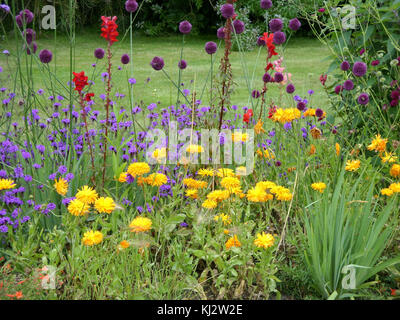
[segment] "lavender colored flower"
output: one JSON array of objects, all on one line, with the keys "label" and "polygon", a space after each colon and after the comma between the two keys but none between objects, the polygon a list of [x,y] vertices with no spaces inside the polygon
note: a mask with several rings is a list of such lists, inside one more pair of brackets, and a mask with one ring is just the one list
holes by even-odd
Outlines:
[{"label": "lavender colored flower", "polygon": [[252,97],[256,99],[260,97],[260,92],[257,90],[253,90],[252,93]]},{"label": "lavender colored flower", "polygon": [[187,65],[187,62],[184,60],[180,60],[178,63],[178,68],[182,70],[186,69]]},{"label": "lavender colored flower", "polygon": [[10,7],[9,6],[5,4],[1,4],[0,7],[0,8],[6,12],[6,13],[10,13]]},{"label": "lavender colored flower", "polygon": [[105,52],[102,48],[97,48],[96,50],[95,48],[94,55],[98,60],[99,58],[99,60],[104,58]]},{"label": "lavender colored flower", "polygon": [[349,79],[345,81],[343,85],[343,88],[348,91],[350,91],[354,89],[354,84],[352,80]]},{"label": "lavender colored flower", "polygon": [[291,30],[295,31],[299,30],[301,26],[301,22],[296,18],[289,20],[289,25],[288,25]]},{"label": "lavender colored flower", "polygon": [[136,11],[138,7],[138,3],[134,0],[129,0],[125,2],[125,7],[126,11],[130,12],[131,13],[135,12]]},{"label": "lavender colored flower", "polygon": [[345,61],[342,62],[340,66],[340,67],[342,71],[346,71],[350,69],[350,64],[349,62],[345,60]]},{"label": "lavender colored flower", "polygon": [[265,10],[270,9],[272,6],[272,1],[270,0],[261,0],[260,3],[260,7]]},{"label": "lavender colored flower", "polygon": [[48,64],[52,59],[52,52],[49,50],[45,49],[41,51],[40,50],[39,57],[40,61],[45,64]]},{"label": "lavender colored flower", "polygon": [[222,5],[220,9],[221,13],[222,16],[226,19],[232,18],[234,14],[234,6],[231,4],[227,3],[223,5]]},{"label": "lavender colored flower", "polygon": [[223,39],[225,38],[225,34],[224,27],[220,27],[217,31],[217,35],[218,39]]},{"label": "lavender colored flower", "polygon": [[151,62],[151,66],[152,66],[154,70],[158,71],[162,70],[165,64],[164,65],[164,60],[160,57],[156,56],[156,58],[155,56]]},{"label": "lavender colored flower", "polygon": [[35,39],[36,41],[36,32],[33,30],[29,28],[27,29],[23,32],[23,34],[26,39],[27,44],[30,45]]},{"label": "lavender colored flower", "polygon": [[205,44],[205,50],[208,54],[212,55],[212,54],[216,53],[217,49],[217,44],[214,42],[210,41]]},{"label": "lavender colored flower", "polygon": [[16,17],[16,21],[17,25],[21,28],[23,27],[24,23],[27,25],[31,23],[33,21],[34,15],[30,10],[26,9],[24,10],[22,10]]},{"label": "lavender colored flower", "polygon": [[179,31],[183,34],[189,34],[191,32],[192,28],[192,26],[190,22],[185,20],[185,21],[180,22],[179,27]]},{"label": "lavender colored flower", "polygon": [[130,62],[130,58],[128,54],[123,54],[121,58],[121,63],[125,65],[129,63]]},{"label": "lavender colored flower", "polygon": [[291,83],[289,84],[288,84],[286,88],[286,92],[289,94],[292,94],[295,90],[295,86]]},{"label": "lavender colored flower", "polygon": [[131,85],[136,84],[136,79],[134,78],[129,78],[129,80],[128,80]]},{"label": "lavender colored flower", "polygon": [[278,45],[282,44],[286,41],[286,37],[285,33],[281,31],[278,31],[273,34],[273,42]]},{"label": "lavender colored flower", "polygon": [[358,61],[353,65],[353,69],[352,70],[354,75],[358,77],[361,77],[365,75],[367,71],[367,65],[363,62]]},{"label": "lavender colored flower", "polygon": [[269,23],[270,31],[273,33],[277,32],[282,30],[283,26],[283,24],[282,20],[278,18],[273,18],[275,19],[271,19]]},{"label": "lavender colored flower", "polygon": [[240,34],[244,32],[245,28],[245,25],[241,20],[237,19],[233,22],[233,26],[236,34]]},{"label": "lavender colored flower", "polygon": [[361,93],[358,98],[357,100],[359,104],[364,105],[368,104],[369,100],[369,95],[366,93]]}]

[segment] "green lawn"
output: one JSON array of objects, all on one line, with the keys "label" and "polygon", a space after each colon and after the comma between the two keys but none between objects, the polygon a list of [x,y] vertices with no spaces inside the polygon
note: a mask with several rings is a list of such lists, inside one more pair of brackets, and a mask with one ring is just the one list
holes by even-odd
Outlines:
[{"label": "green lawn", "polygon": [[[163,73],[154,71],[149,64],[152,58],[157,55],[163,57],[165,61],[165,69],[172,78],[177,82],[178,74],[177,64],[180,58],[180,51],[182,40],[182,36],[175,36],[159,38],[151,38],[134,35],[134,52],[133,56],[134,72],[130,74],[130,65],[125,66],[120,72],[117,67],[122,65],[120,61],[121,54],[130,53],[129,34],[124,40],[113,44],[113,95],[117,92],[128,93],[127,78],[133,77],[137,79],[137,83],[134,87],[135,100],[147,103],[161,101],[163,106],[175,103],[177,91]],[[294,38],[289,43],[284,54],[286,71],[291,73],[293,82],[297,88],[295,94],[305,96],[310,88],[316,92],[313,98],[313,107],[325,107],[326,98],[319,82],[319,76],[327,70],[328,62],[322,60],[329,54],[328,50],[315,39],[299,38]],[[210,68],[210,56],[204,52],[204,44],[208,41],[218,41],[214,36],[187,36],[183,57],[188,63],[188,68],[183,71],[182,81],[188,89],[196,89],[198,98]],[[250,79],[255,69],[255,80],[251,88],[261,90],[263,70],[265,66],[265,54],[264,49],[257,62],[258,48],[250,52],[245,53],[242,61],[239,52],[233,52],[231,57],[234,80],[236,84],[232,103],[240,106],[248,105],[249,97],[245,74],[242,63],[246,64]],[[64,84],[69,80],[69,46],[67,37],[57,35],[57,47],[50,32],[38,36],[38,52],[45,48],[52,50],[55,56],[50,64],[51,69]],[[101,47],[105,48],[106,42],[96,32],[86,32],[77,34],[76,47],[75,71],[85,71],[90,77],[94,69],[91,65],[96,62],[93,53],[94,49]],[[0,50],[8,49],[11,53],[8,65],[4,54],[0,54],[0,65],[4,70],[1,86],[12,86],[10,82],[5,81],[4,75],[9,71],[15,73],[15,41],[8,40],[0,43]],[[96,84],[94,91],[97,95],[104,92],[104,85],[101,80],[100,74],[106,71],[105,58],[97,64],[96,72],[99,76],[93,80]],[[45,84],[37,63],[35,62],[33,70],[36,89],[42,88],[49,91],[50,83]],[[277,102],[279,95],[277,86],[268,91],[270,101]],[[214,71],[218,71],[219,61],[223,53],[223,43],[216,54]],[[46,92],[45,97],[49,96],[51,92]],[[282,53],[280,47],[277,52]],[[24,54],[21,59],[26,60]],[[152,79],[147,83],[148,78]]]}]

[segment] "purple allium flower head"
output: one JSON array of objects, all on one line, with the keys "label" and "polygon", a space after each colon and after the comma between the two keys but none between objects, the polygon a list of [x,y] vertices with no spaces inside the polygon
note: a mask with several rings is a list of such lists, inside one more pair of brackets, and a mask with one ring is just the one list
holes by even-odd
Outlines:
[{"label": "purple allium flower head", "polygon": [[337,85],[335,88],[335,93],[338,94],[343,91],[343,86],[341,85]]},{"label": "purple allium flower head", "polygon": [[354,89],[354,84],[352,80],[349,79],[345,81],[343,85],[343,88],[348,91],[350,91]]},{"label": "purple allium flower head", "polygon": [[130,12],[132,13],[136,11],[138,7],[138,3],[134,0],[129,0],[125,2],[125,7],[126,11]]},{"label": "purple allium flower head", "polygon": [[346,71],[350,69],[350,64],[349,62],[345,60],[345,61],[342,62],[340,66],[340,67],[342,71]]},{"label": "purple allium flower head", "polygon": [[275,162],[275,166],[280,167],[282,163],[281,164],[281,160],[280,162],[279,160]]},{"label": "purple allium flower head", "polygon": [[187,62],[184,60],[180,60],[178,63],[178,68],[183,70],[186,69],[187,65]]},{"label": "purple allium flower head", "polygon": [[237,19],[233,22],[233,26],[235,30],[236,34],[240,34],[244,32],[245,28],[245,25],[241,20]]},{"label": "purple allium flower head", "polygon": [[39,57],[40,61],[45,64],[48,64],[52,59],[52,52],[49,50],[45,49],[41,51],[40,50]]},{"label": "purple allium flower head", "polygon": [[270,9],[272,6],[272,1],[270,0],[261,0],[260,3],[260,7],[265,10]]},{"label": "purple allium flower head", "polygon": [[358,77],[361,77],[365,75],[367,71],[367,65],[363,62],[358,61],[353,65],[353,69],[352,70],[354,75]]},{"label": "purple allium flower head", "polygon": [[121,58],[121,63],[125,65],[129,63],[130,62],[130,58],[128,54],[123,54]]},{"label": "purple allium flower head", "polygon": [[222,16],[227,19],[232,18],[234,14],[234,6],[232,4],[228,3],[222,5],[220,9]]},{"label": "purple allium flower head", "polygon": [[289,25],[288,25],[291,30],[295,31],[299,30],[299,29],[301,26],[301,22],[296,18],[289,20]]},{"label": "purple allium flower head", "polygon": [[185,20],[185,21],[180,22],[179,27],[179,31],[183,34],[189,34],[191,32],[192,28],[192,26],[190,22]]},{"label": "purple allium flower head", "polygon": [[323,111],[322,109],[318,108],[317,108],[315,112],[316,117],[321,118],[322,117],[324,112]]},{"label": "purple allium flower head", "polygon": [[24,23],[27,25],[31,23],[33,21],[34,15],[30,10],[26,9],[24,10],[22,10],[16,17],[16,21],[17,25],[21,28],[23,27]]},{"label": "purple allium flower head", "polygon": [[217,44],[214,42],[210,41],[205,44],[205,50],[208,54],[212,55],[212,54],[216,53],[217,49]]},{"label": "purple allium flower head", "polygon": [[364,105],[368,104],[369,100],[369,95],[366,93],[361,93],[358,98],[357,100],[359,104]]},{"label": "purple allium flower head", "polygon": [[278,31],[273,34],[273,42],[278,45],[282,44],[286,41],[286,37],[285,33],[281,31]]},{"label": "purple allium flower head", "polygon": [[27,44],[30,45],[35,39],[36,41],[36,32],[32,29],[29,28],[27,29],[23,32],[24,37],[25,36]]},{"label": "purple allium flower head", "polygon": [[278,72],[276,72],[274,76],[274,81],[278,83],[282,82],[284,79],[284,77],[282,73]]},{"label": "purple allium flower head", "polygon": [[157,57],[154,57],[150,64],[152,65],[150,66],[152,66],[154,70],[158,71],[162,70],[165,64],[164,65],[164,61],[161,57],[155,56]]},{"label": "purple allium flower head", "polygon": [[295,86],[291,83],[289,84],[288,84],[286,88],[286,92],[289,94],[292,94],[295,90]]},{"label": "purple allium flower head", "polygon": [[299,101],[301,102],[298,102],[297,107],[297,109],[301,111],[305,110],[306,106],[306,105],[303,101]]},{"label": "purple allium flower head", "polygon": [[275,19],[271,19],[269,23],[270,31],[273,33],[277,32],[282,30],[283,24],[282,20],[278,18],[273,18]]},{"label": "purple allium flower head", "polygon": [[252,97],[256,99],[260,97],[260,92],[257,90],[253,90],[252,93]]},{"label": "purple allium flower head", "polygon": [[220,27],[217,31],[217,35],[218,39],[223,39],[225,38],[225,34],[224,27]]},{"label": "purple allium flower head", "polygon": [[257,46],[265,46],[266,44],[263,38],[264,37],[259,36],[261,37],[258,37],[257,42]]},{"label": "purple allium flower head", "polygon": [[103,59],[105,54],[105,51],[101,48],[97,48],[96,50],[95,48],[94,55],[97,59]]},{"label": "purple allium flower head", "polygon": [[272,78],[270,74],[269,73],[265,73],[263,76],[263,81],[266,83],[271,82]]}]

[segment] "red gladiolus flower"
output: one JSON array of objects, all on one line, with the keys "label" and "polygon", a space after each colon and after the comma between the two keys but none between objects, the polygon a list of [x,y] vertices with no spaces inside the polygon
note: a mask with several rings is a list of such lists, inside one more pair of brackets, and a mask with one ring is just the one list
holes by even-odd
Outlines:
[{"label": "red gladiolus flower", "polygon": [[267,58],[270,58],[275,55],[279,55],[278,54],[275,50],[276,47],[275,46],[273,43],[273,33],[268,34],[266,31],[263,35],[262,39],[266,44],[266,45],[268,48],[269,53],[269,57]]},{"label": "red gladiolus flower", "polygon": [[102,25],[101,32],[102,30],[101,36],[106,40],[112,45],[113,43],[119,41],[115,38],[120,34],[117,31],[118,25],[114,22],[118,19],[115,15],[111,20],[111,17],[106,17],[102,16],[101,18],[103,22]]},{"label": "red gladiolus flower", "polygon": [[327,80],[327,75],[322,74],[320,77],[320,81],[323,86],[325,86],[325,84]]},{"label": "red gladiolus flower", "polygon": [[87,81],[88,79],[87,75],[86,77],[84,71],[83,71],[79,73],[77,73],[73,72],[73,73],[75,77],[73,80],[73,81],[75,85],[75,90],[81,93],[85,86],[89,85]]},{"label": "red gladiolus flower", "polygon": [[274,69],[274,67],[272,63],[268,63],[266,70],[267,73],[270,69]]},{"label": "red gladiolus flower", "polygon": [[249,123],[250,119],[253,115],[253,113],[252,109],[249,109],[243,116],[243,122]]},{"label": "red gladiolus flower", "polygon": [[271,119],[276,111],[276,106],[272,106],[269,110],[268,118]]},{"label": "red gladiolus flower", "polygon": [[87,101],[87,102],[91,101],[91,98],[94,97],[94,93],[87,93],[85,96],[85,101]]}]

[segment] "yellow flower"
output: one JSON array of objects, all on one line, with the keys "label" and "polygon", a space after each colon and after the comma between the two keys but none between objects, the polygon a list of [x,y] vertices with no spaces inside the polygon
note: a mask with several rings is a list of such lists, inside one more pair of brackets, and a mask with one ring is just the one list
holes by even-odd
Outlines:
[{"label": "yellow flower", "polygon": [[392,154],[391,152],[389,153],[385,151],[385,156],[381,155],[380,154],[382,163],[387,163],[385,162],[392,163],[398,160],[398,157]]},{"label": "yellow flower", "polygon": [[372,141],[372,142],[367,148],[368,150],[373,151],[380,152],[384,152],[386,148],[386,146],[388,139],[382,139],[380,135],[381,134],[379,134],[375,136],[375,137]]},{"label": "yellow flower", "polygon": [[263,122],[259,119],[257,123],[254,127],[254,130],[256,134],[265,133],[265,130],[263,128]]},{"label": "yellow flower", "polygon": [[283,124],[288,122],[292,122],[293,120],[298,119],[301,117],[301,112],[296,108],[292,108],[286,109],[278,108],[271,118],[274,122],[278,122]]},{"label": "yellow flower", "polygon": [[399,193],[400,191],[400,183],[394,183],[390,185],[389,188],[390,189],[395,193]]},{"label": "yellow flower", "polygon": [[310,149],[308,153],[310,155],[311,155],[315,154],[316,150],[316,148],[314,144],[313,143],[310,147]]},{"label": "yellow flower", "polygon": [[64,178],[59,178],[58,182],[55,178],[55,182],[54,186],[56,190],[57,193],[63,196],[65,196],[67,192],[68,188],[68,184],[67,180],[63,179]]},{"label": "yellow flower", "polygon": [[152,157],[155,158],[157,160],[162,160],[160,159],[166,158],[167,152],[167,150],[164,146],[163,148],[157,149],[154,151],[153,150]]},{"label": "yellow flower", "polygon": [[390,170],[390,174],[391,176],[396,178],[400,176],[400,165],[398,164],[393,164],[393,165]]},{"label": "yellow flower", "polygon": [[238,240],[237,235],[234,235],[234,236],[228,239],[225,245],[227,250],[228,250],[232,247],[240,247],[241,245],[240,241]]},{"label": "yellow flower", "polygon": [[353,172],[358,170],[360,166],[360,160],[348,160],[346,163],[346,165],[345,170],[347,171],[351,171]]},{"label": "yellow flower", "polygon": [[381,190],[381,193],[382,195],[391,196],[393,195],[394,191],[389,188],[385,188]]},{"label": "yellow flower", "polygon": [[16,185],[13,180],[9,179],[0,179],[0,191],[2,190],[11,189],[16,187]]},{"label": "yellow flower", "polygon": [[144,217],[135,217],[137,218],[133,219],[129,226],[132,232],[138,233],[143,232],[150,230],[152,225],[152,221],[148,218]]},{"label": "yellow flower", "polygon": [[91,207],[87,204],[78,199],[74,199],[69,203],[68,208],[67,208],[70,213],[75,216],[82,216],[88,213],[90,208]]},{"label": "yellow flower", "polygon": [[289,189],[286,188],[281,186],[276,186],[272,188],[271,188],[270,192],[275,195],[276,199],[280,201],[290,201],[292,198],[293,197]]},{"label": "yellow flower", "polygon": [[97,191],[92,188],[87,186],[83,186],[81,190],[78,190],[78,193],[76,194],[76,198],[83,202],[87,204],[92,204],[97,200],[98,196]]},{"label": "yellow flower", "polygon": [[227,229],[223,229],[225,230],[223,231],[225,235],[227,235],[231,232]]},{"label": "yellow flower", "polygon": [[127,177],[128,173],[126,172],[122,172],[119,177],[118,180],[118,181],[122,183],[127,182]]},{"label": "yellow flower", "polygon": [[187,189],[185,193],[185,196],[193,199],[197,199],[198,197],[198,189]]},{"label": "yellow flower", "polygon": [[96,231],[88,230],[84,235],[82,239],[82,243],[87,246],[92,246],[101,243],[103,240],[103,235],[100,231]]},{"label": "yellow flower", "polygon": [[187,147],[186,152],[193,153],[199,153],[203,152],[203,149],[201,145],[196,145],[192,144]]},{"label": "yellow flower", "polygon": [[106,213],[110,214],[113,210],[114,211],[116,206],[114,201],[112,198],[108,197],[99,197],[95,202],[94,206],[96,210],[100,213]]},{"label": "yellow flower", "polygon": [[247,199],[252,202],[265,202],[273,199],[273,196],[261,188],[258,188],[256,187],[249,190],[248,189],[247,195]]},{"label": "yellow flower", "polygon": [[315,116],[316,110],[317,109],[315,109],[310,108],[306,110],[303,114],[305,116]]},{"label": "yellow flower", "polygon": [[148,164],[144,162],[138,162],[130,164],[127,170],[128,173],[133,177],[141,176],[149,172],[150,172],[150,168]]},{"label": "yellow flower", "polygon": [[202,207],[208,209],[213,209],[217,207],[217,202],[214,200],[207,199],[202,203]]},{"label": "yellow flower", "polygon": [[240,166],[236,168],[236,172],[235,170],[237,176],[245,176],[246,174],[246,170],[247,170],[245,166]]},{"label": "yellow flower", "polygon": [[322,182],[319,182],[311,184],[312,189],[313,189],[320,192],[321,193],[323,193],[325,188],[326,188],[326,184]]},{"label": "yellow flower", "polygon": [[240,181],[238,178],[234,177],[224,177],[221,181],[220,183],[222,187],[223,187],[226,189],[231,190],[235,188],[240,187]]},{"label": "yellow flower", "polygon": [[123,249],[127,249],[130,245],[130,243],[128,241],[124,240],[122,240],[119,245],[118,249],[123,250]]},{"label": "yellow flower", "polygon": [[197,180],[190,178],[184,178],[182,182],[185,186],[191,189],[199,189],[206,188],[208,184],[206,181]]},{"label": "yellow flower", "polygon": [[198,175],[203,176],[208,176],[212,177],[214,175],[214,171],[211,169],[200,169],[197,173]]},{"label": "yellow flower", "polygon": [[218,190],[218,189],[211,192],[207,195],[207,199],[218,202],[221,201],[228,199],[230,195],[230,192],[227,190]]},{"label": "yellow flower", "polygon": [[221,215],[216,215],[214,218],[215,222],[216,221],[222,220],[220,221],[223,222],[224,225],[228,225],[231,224],[231,218],[227,215],[223,213],[219,214]]},{"label": "yellow flower", "polygon": [[274,182],[270,181],[261,181],[256,184],[256,188],[259,188],[265,191],[268,189],[271,189],[277,186],[276,185]]},{"label": "yellow flower", "polygon": [[245,133],[236,132],[232,134],[232,140],[234,143],[237,142],[244,142],[248,140],[248,135],[249,134]]},{"label": "yellow flower", "polygon": [[235,176],[235,174],[233,170],[229,168],[221,168],[219,169],[218,169],[216,173],[218,177],[222,178],[225,177],[231,177]]},{"label": "yellow flower", "polygon": [[147,183],[152,186],[156,186],[159,187],[167,183],[168,181],[168,179],[166,175],[161,173],[152,173],[154,174],[150,174],[146,179]]},{"label": "yellow flower", "polygon": [[341,148],[339,144],[337,142],[335,145],[336,155],[339,156],[340,154]]},{"label": "yellow flower", "polygon": [[271,247],[274,243],[274,237],[270,234],[269,233],[267,234],[264,232],[260,233],[257,233],[256,238],[254,241],[254,243],[257,247],[262,248],[267,248]]},{"label": "yellow flower", "polygon": [[260,157],[264,157],[263,156],[267,159],[275,159],[275,155],[274,154],[271,150],[267,149],[259,149],[258,148],[257,153]]}]

